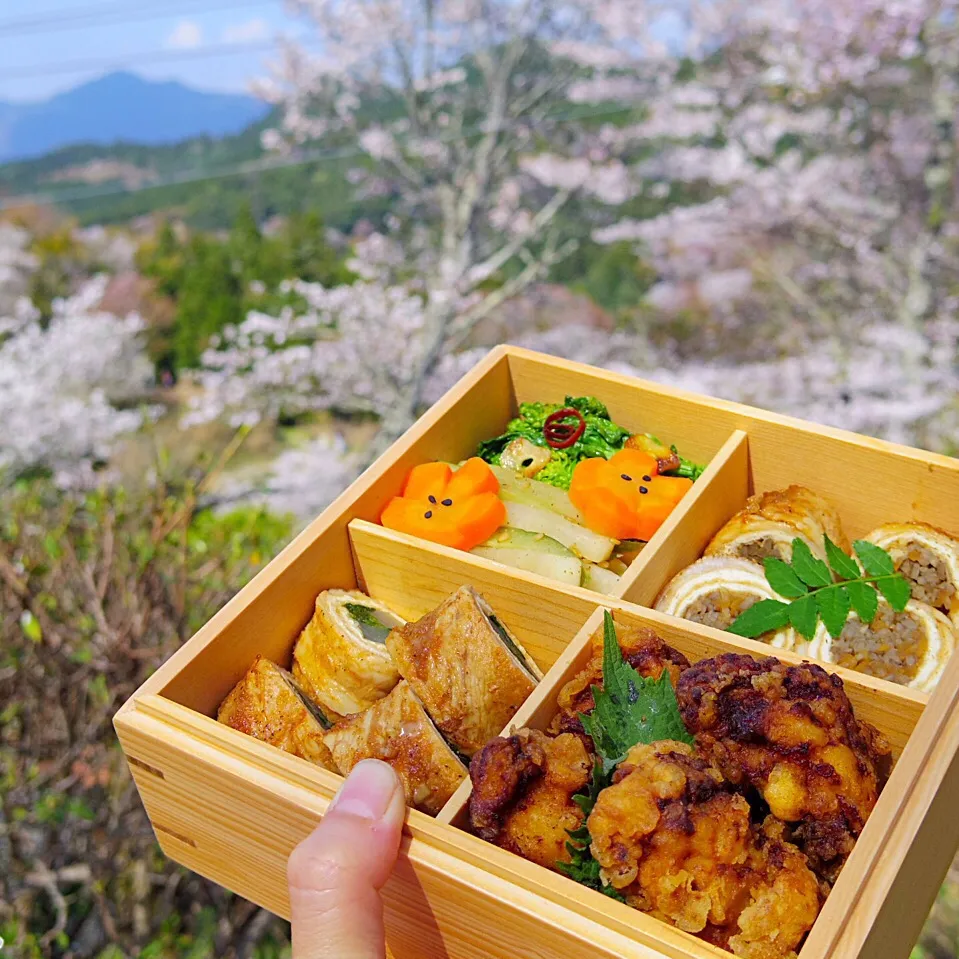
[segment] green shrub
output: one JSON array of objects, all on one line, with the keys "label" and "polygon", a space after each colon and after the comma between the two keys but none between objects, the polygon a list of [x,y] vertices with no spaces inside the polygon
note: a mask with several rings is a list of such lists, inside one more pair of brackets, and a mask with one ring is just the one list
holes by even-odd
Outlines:
[{"label": "green shrub", "polygon": [[238,943],[251,936],[245,956],[278,957],[287,938],[283,923],[263,920],[255,907],[172,865],[160,855],[111,726],[113,713],[144,679],[269,560],[290,537],[290,523],[255,508],[219,515],[196,509],[196,482],[159,482],[141,495],[112,490],[69,499],[43,479],[21,484],[0,500],[0,797],[0,932],[10,959],[71,956],[80,959],[239,957]]}]

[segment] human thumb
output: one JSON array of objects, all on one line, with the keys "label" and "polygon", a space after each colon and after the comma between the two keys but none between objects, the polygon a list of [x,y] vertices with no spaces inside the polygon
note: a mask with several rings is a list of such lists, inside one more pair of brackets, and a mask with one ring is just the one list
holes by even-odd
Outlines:
[{"label": "human thumb", "polygon": [[291,908],[293,959],[382,959],[385,955],[385,930],[379,889],[387,881],[396,860],[405,810],[404,790],[393,768],[377,760],[364,760],[353,769],[319,826],[293,851],[287,867]]}]

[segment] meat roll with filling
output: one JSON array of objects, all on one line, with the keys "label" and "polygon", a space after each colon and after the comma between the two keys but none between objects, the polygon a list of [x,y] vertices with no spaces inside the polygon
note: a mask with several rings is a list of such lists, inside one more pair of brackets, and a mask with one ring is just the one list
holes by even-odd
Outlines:
[{"label": "meat roll with filling", "polygon": [[[762,567],[747,560],[731,556],[713,556],[700,559],[675,576],[655,601],[655,610],[723,630],[727,629],[738,616],[757,602],[764,599],[782,599],[770,589]],[[776,648],[793,649],[801,642],[792,627],[785,627],[767,634],[761,638]]]},{"label": "meat roll with filling", "polygon": [[856,613],[852,613],[838,638],[833,638],[821,624],[814,639],[809,643],[807,653],[810,657],[849,668],[926,692],[934,689],[957,643],[956,629],[946,616],[927,604],[911,600],[902,612],[896,612],[885,600],[880,598],[877,613],[871,623],[863,623]]},{"label": "meat roll with filling", "polygon": [[735,556],[761,564],[764,558],[770,555],[788,562],[792,559],[792,542],[797,537],[803,539],[816,557],[825,559],[824,534],[847,553],[850,545],[842,529],[840,518],[835,508],[828,500],[804,487],[794,485],[784,490],[766,492],[749,498],[745,508],[726,523],[715,535],[705,551],[704,556]]},{"label": "meat roll with filling", "polygon": [[913,599],[932,606],[949,617],[959,627],[959,540],[947,533],[926,524],[910,523],[906,524],[886,524],[873,531],[865,538],[888,552],[894,561],[897,570],[911,582]]},{"label": "meat roll with filling", "polygon": [[399,674],[384,643],[390,631],[405,622],[385,605],[359,591],[327,590],[317,596],[314,615],[298,639],[294,648],[293,675],[304,691],[334,719],[363,710],[388,694],[399,680]]},{"label": "meat roll with filling", "polygon": [[246,734],[332,771],[337,771],[331,755],[322,737],[331,724],[320,708],[308,700],[289,672],[266,659],[258,656],[249,670],[221,704],[217,716],[218,721]]},{"label": "meat roll with filling", "polygon": [[408,804],[430,815],[436,815],[467,775],[467,768],[441,736],[408,683],[401,681],[388,695],[363,712],[340,721],[323,737],[341,774],[345,776],[362,760],[373,758],[386,762],[396,771],[403,784]]},{"label": "meat roll with filling", "polygon": [[487,603],[472,587],[464,586],[433,611],[417,621],[393,630],[387,640],[387,646],[400,672],[422,701],[432,719],[452,745],[468,758],[504,729],[542,676],[533,661],[495,615]]}]

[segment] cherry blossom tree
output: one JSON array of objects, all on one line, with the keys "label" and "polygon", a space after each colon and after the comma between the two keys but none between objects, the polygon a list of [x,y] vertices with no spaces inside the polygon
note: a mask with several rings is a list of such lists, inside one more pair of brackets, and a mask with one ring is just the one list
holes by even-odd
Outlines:
[{"label": "cherry blossom tree", "polygon": [[847,342],[855,330],[888,318],[919,332],[926,321],[941,315],[959,272],[955,235],[957,228],[955,130],[959,44],[954,0],[844,0],[795,4],[787,0],[707,2],[690,8],[689,37],[706,52],[720,50],[722,55],[694,60],[693,77],[664,85],[643,124],[614,131],[614,146],[627,151],[653,139],[659,145],[637,165],[644,191],[667,193],[683,187],[707,194],[705,202],[675,207],[649,220],[619,222],[596,232],[601,241],[635,239],[660,272],[660,282],[650,293],[653,308],[717,313],[732,325],[753,320],[789,330],[800,318],[807,329]]},{"label": "cherry blossom tree", "polygon": [[[648,28],[662,12],[651,0],[405,0],[296,0],[295,7],[315,23],[323,46],[320,55],[290,45],[263,92],[283,109],[283,129],[270,131],[266,143],[279,148],[348,133],[364,153],[366,162],[354,178],[359,188],[395,196],[394,232],[415,249],[423,314],[417,332],[375,377],[375,389],[385,395],[380,448],[408,427],[424,400],[424,386],[444,356],[458,348],[482,317],[544,276],[576,243],[559,230],[559,214],[574,195],[587,194],[605,203],[620,203],[633,192],[625,166],[607,159],[570,115],[569,88],[595,72],[621,68],[638,55],[661,56],[663,51],[649,40]],[[380,353],[372,331],[355,350]],[[370,364],[361,363],[363,387]]]},{"label": "cherry blossom tree", "polygon": [[25,230],[0,222],[0,317],[10,317],[16,310],[22,314],[26,308],[24,297],[28,287],[29,278],[36,266],[35,259],[28,253],[29,235]]},{"label": "cherry blossom tree", "polygon": [[92,465],[108,456],[117,438],[141,426],[142,414],[136,409],[119,409],[116,403],[149,384],[150,369],[140,343],[141,321],[135,314],[121,320],[97,309],[107,283],[104,276],[86,282],[76,295],[54,303],[54,315],[46,327],[42,326],[35,310],[19,307],[15,316],[0,316],[0,328],[6,335],[0,342],[0,483],[7,482],[31,467],[52,469],[63,485],[74,485],[92,480]]},{"label": "cherry blossom tree", "polygon": [[[572,246],[559,225],[572,198],[600,241],[632,240],[660,275],[647,300],[654,313],[687,312],[700,321],[694,346],[705,353],[704,330],[714,330],[715,347],[758,360],[755,380],[771,389],[741,398],[823,420],[835,409],[843,425],[905,438],[923,422],[949,420],[928,389],[948,387],[949,338],[933,333],[955,313],[953,290],[958,279],[955,134],[959,50],[954,0],[690,1],[679,8],[685,23],[669,49],[650,41],[664,8],[653,2],[450,2],[302,0],[300,9],[315,20],[324,42],[319,58],[289,48],[268,93],[283,108],[284,126],[268,138],[277,147],[350,133],[366,155],[351,179],[359,189],[395,197],[385,231],[357,246],[356,286],[333,290],[293,283],[304,305],[272,318],[254,314],[209,351],[201,378],[208,391],[193,416],[254,416],[329,407],[373,413],[382,419],[381,449],[478,354],[460,351],[475,323],[538,278]],[[525,344],[595,361],[648,369],[652,353],[641,335],[564,334],[526,337]],[[813,367],[801,360],[779,369],[783,350],[826,364],[823,376],[810,385]],[[696,367],[706,386],[731,375],[731,366]],[[883,352],[868,336],[885,338],[902,356]],[[625,202],[647,216],[630,219],[618,211]],[[908,399],[893,417],[892,387]],[[927,434],[946,443],[946,427]],[[613,105],[617,122],[602,122]]]}]

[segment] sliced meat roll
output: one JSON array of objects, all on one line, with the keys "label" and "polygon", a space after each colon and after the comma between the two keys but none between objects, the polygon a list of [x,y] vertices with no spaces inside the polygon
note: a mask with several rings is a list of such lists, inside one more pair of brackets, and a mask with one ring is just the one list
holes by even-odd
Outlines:
[{"label": "sliced meat roll", "polygon": [[[781,598],[771,590],[762,567],[749,561],[731,556],[713,556],[700,559],[674,577],[656,600],[655,607],[658,611],[722,630],[727,629],[740,614],[760,600]],[[799,641],[796,633],[790,626],[762,636],[764,641],[777,648],[794,649]]]},{"label": "sliced meat roll", "polygon": [[332,723],[321,709],[307,699],[289,672],[266,659],[258,656],[249,670],[220,705],[217,716],[218,721],[246,734],[335,772],[336,766],[322,737]]},{"label": "sliced meat roll", "polygon": [[871,624],[864,624],[855,613],[851,614],[839,637],[834,639],[821,624],[808,647],[807,655],[825,662],[843,666],[922,691],[929,692],[934,688],[956,646],[957,636],[955,628],[947,617],[931,606],[911,599],[903,612],[896,612],[884,599],[880,599],[877,615]]},{"label": "sliced meat roll", "polygon": [[485,601],[472,587],[464,586],[433,611],[417,621],[393,630],[387,640],[387,646],[401,673],[423,702],[429,714],[451,744],[468,758],[504,729],[542,676],[532,659],[498,619]]},{"label": "sliced meat roll", "polygon": [[785,490],[767,492],[751,497],[745,508],[726,523],[715,535],[705,551],[704,556],[735,556],[761,564],[767,556],[777,557],[787,562],[792,559],[792,542],[797,537],[803,539],[817,557],[825,559],[824,535],[828,535],[833,542],[845,551],[849,551],[849,543],[843,531],[838,513],[829,501],[808,489],[794,485]]},{"label": "sliced meat roll", "polygon": [[441,736],[408,683],[401,681],[391,693],[363,712],[338,722],[323,738],[340,773],[345,776],[362,760],[372,758],[386,762],[396,771],[403,784],[408,804],[430,815],[436,815],[467,775],[467,768]]},{"label": "sliced meat roll", "polygon": [[314,615],[295,643],[293,658],[293,676],[308,695],[335,719],[361,711],[385,696],[398,682],[399,674],[384,643],[390,631],[405,622],[384,604],[359,591],[327,590],[317,596]]},{"label": "sliced meat roll", "polygon": [[955,625],[959,625],[959,540],[944,532],[926,524],[911,523],[907,524],[886,524],[873,531],[865,538],[884,549],[891,555],[897,570],[911,582],[913,598],[932,606],[950,617]]}]

